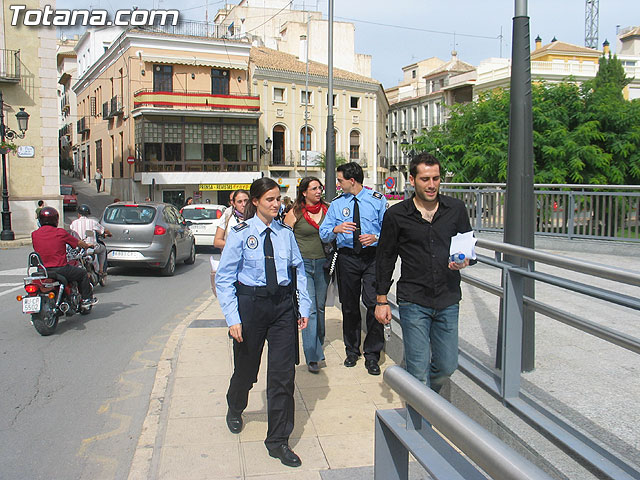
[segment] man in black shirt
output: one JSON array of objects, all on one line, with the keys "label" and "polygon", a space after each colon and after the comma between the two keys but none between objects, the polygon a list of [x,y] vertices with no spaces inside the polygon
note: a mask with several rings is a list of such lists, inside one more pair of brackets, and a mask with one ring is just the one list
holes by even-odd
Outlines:
[{"label": "man in black shirt", "polygon": [[464,203],[457,199],[440,194],[440,163],[435,157],[427,153],[422,153],[413,158],[410,165],[410,181],[415,190],[414,196],[389,208],[384,217],[376,255],[376,284],[377,302],[375,312],[376,319],[383,324],[391,322],[391,311],[387,301],[387,294],[392,283],[392,275],[399,254],[401,259],[401,275],[397,285],[397,298],[403,335],[406,370],[437,392],[457,367],[458,349],[458,314],[461,295],[459,270],[469,265],[469,258],[461,264],[451,262],[449,253],[451,238],[457,234],[472,231]]}]

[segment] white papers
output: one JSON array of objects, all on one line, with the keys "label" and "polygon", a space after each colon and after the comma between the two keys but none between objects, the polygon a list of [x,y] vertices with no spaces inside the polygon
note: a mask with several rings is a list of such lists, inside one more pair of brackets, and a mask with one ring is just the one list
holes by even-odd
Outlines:
[{"label": "white papers", "polygon": [[463,253],[466,258],[472,259],[476,260],[475,245],[477,241],[472,230],[463,234],[459,233],[455,236],[451,238],[450,255],[457,253]]}]

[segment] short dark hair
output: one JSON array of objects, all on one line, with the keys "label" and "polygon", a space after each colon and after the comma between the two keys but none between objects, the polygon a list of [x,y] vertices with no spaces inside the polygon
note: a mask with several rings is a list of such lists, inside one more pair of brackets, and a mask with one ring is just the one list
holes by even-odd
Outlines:
[{"label": "short dark hair", "polygon": [[337,167],[337,172],[342,172],[345,179],[354,179],[357,183],[362,184],[364,179],[364,175],[363,171],[361,167],[358,163],[353,162],[349,162],[341,165]]},{"label": "short dark hair", "polygon": [[423,152],[413,157],[410,163],[409,171],[411,176],[415,178],[418,172],[418,166],[421,164],[428,166],[438,165],[441,174],[442,172],[442,168],[440,162],[436,157],[429,153]]},{"label": "short dark hair", "polygon": [[267,192],[275,188],[279,189],[279,185],[272,179],[268,177],[263,177],[254,181],[251,185],[249,193],[250,200],[245,208],[244,218],[248,219],[255,216],[257,209],[253,202],[254,199],[259,199]]},{"label": "short dark hair", "polygon": [[40,208],[41,207],[44,205],[44,201],[43,200],[39,200],[37,204]]}]

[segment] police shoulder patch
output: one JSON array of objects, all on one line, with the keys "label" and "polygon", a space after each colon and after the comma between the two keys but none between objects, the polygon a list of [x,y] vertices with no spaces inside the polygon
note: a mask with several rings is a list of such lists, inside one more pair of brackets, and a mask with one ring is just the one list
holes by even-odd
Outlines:
[{"label": "police shoulder patch", "polygon": [[382,199],[383,197],[384,196],[380,193],[376,191],[373,191],[372,196],[378,199]]},{"label": "police shoulder patch", "polygon": [[243,222],[239,224],[233,227],[232,227],[234,231],[239,232],[249,227],[249,224],[245,223],[247,222]]}]

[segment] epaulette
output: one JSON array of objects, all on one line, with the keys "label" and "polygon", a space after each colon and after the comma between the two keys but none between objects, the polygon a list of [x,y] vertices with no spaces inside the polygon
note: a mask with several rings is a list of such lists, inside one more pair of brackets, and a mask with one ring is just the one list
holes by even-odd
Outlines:
[{"label": "epaulette", "polygon": [[284,228],[288,229],[293,232],[293,228],[287,224],[283,222],[281,222],[281,224]]},{"label": "epaulette", "polygon": [[378,199],[382,199],[383,197],[384,196],[380,193],[376,191],[373,191],[372,196]]},{"label": "epaulette", "polygon": [[245,222],[243,222],[239,224],[233,227],[232,227],[234,231],[239,232],[249,227],[249,224]]},{"label": "epaulette", "polygon": [[343,192],[339,194],[334,197],[332,201],[337,200],[337,199],[342,197],[344,194]]}]

